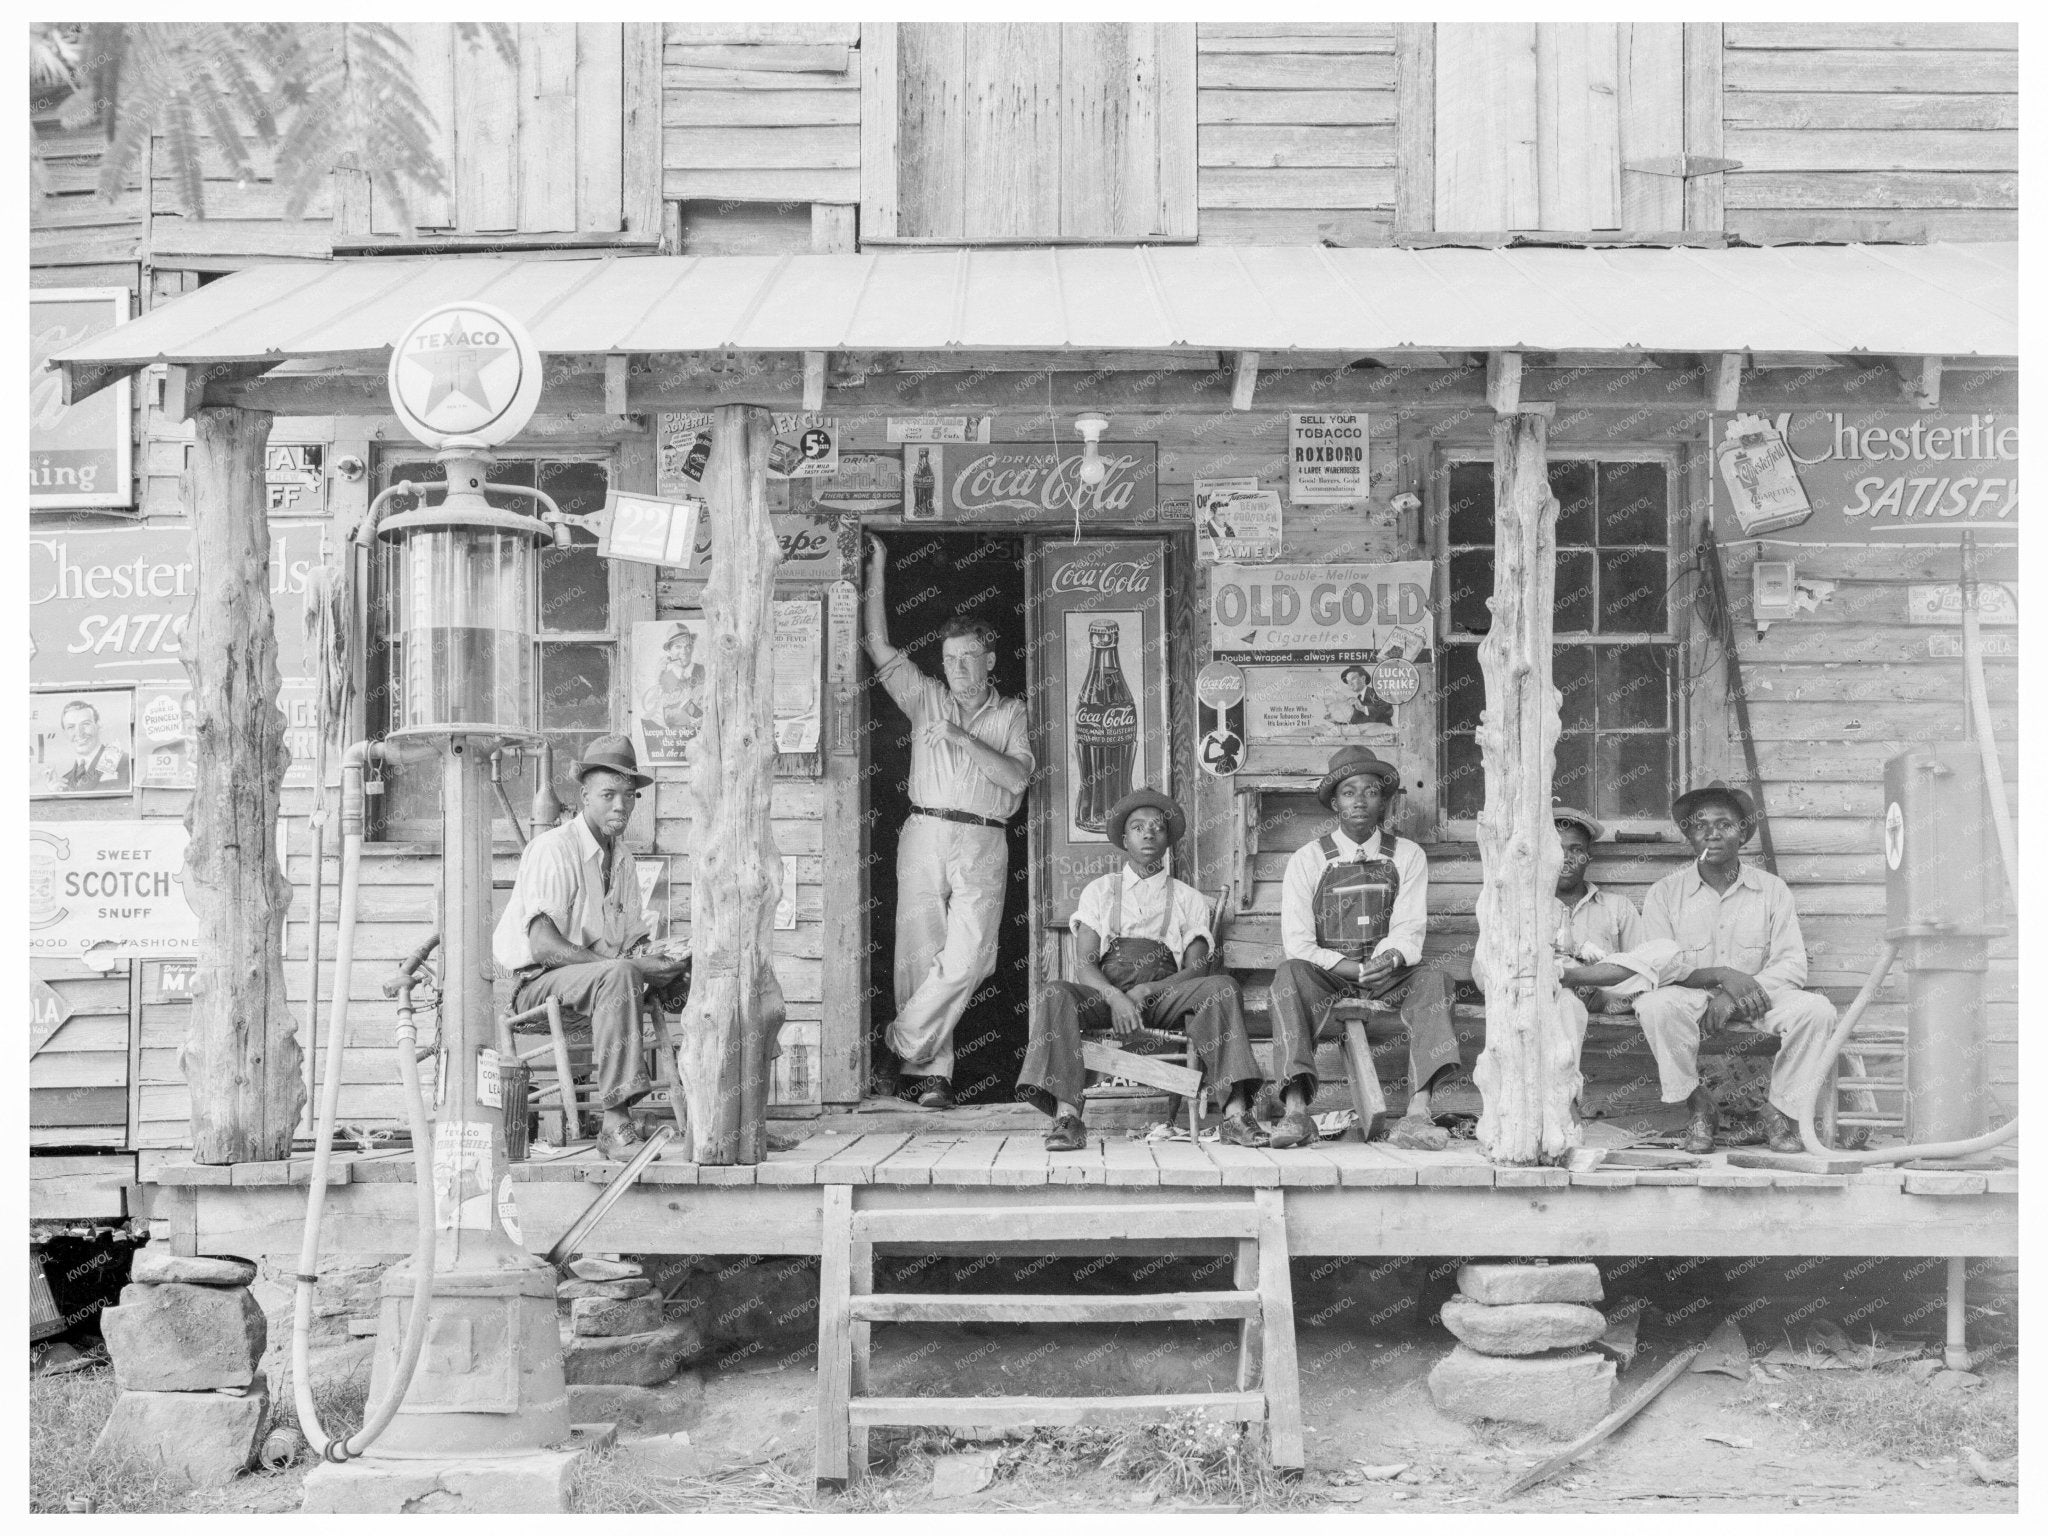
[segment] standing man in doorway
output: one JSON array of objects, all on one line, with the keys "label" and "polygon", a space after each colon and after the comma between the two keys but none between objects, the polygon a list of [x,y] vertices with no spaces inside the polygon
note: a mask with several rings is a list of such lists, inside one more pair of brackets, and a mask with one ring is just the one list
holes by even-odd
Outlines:
[{"label": "standing man in doorway", "polygon": [[989,683],[996,637],[992,626],[955,615],[941,629],[942,682],[923,673],[888,639],[884,579],[887,551],[878,538],[869,537],[870,561],[865,597],[866,645],[883,686],[913,726],[908,792],[912,810],[899,835],[894,988],[896,1015],[884,1038],[906,1087],[922,1108],[952,1108],[953,1033],[975,990],[994,972],[1008,870],[1006,823],[1016,813],[1035,767],[1022,699],[1002,697]]}]

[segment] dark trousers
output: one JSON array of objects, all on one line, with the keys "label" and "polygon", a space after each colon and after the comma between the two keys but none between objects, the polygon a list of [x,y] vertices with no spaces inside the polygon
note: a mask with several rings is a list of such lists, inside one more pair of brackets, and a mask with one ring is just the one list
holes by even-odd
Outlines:
[{"label": "dark trousers", "polygon": [[1340,979],[1312,962],[1287,959],[1274,971],[1270,993],[1275,1043],[1275,1076],[1282,1088],[1301,1081],[1312,1098],[1316,1090],[1315,1041],[1330,1023],[1333,1004],[1339,997],[1364,997],[1397,1005],[1408,1036],[1411,1092],[1428,1087],[1437,1072],[1460,1061],[1450,1013],[1451,984],[1445,973],[1430,965],[1402,966],[1378,982],[1365,986]]},{"label": "dark trousers", "polygon": [[551,997],[559,1000],[565,1008],[589,1018],[594,1046],[596,1103],[604,1110],[622,1108],[647,1095],[654,1087],[644,1067],[640,1022],[644,985],[639,970],[626,958],[562,965],[524,979],[514,995],[514,1010],[520,1012],[540,1006]]},{"label": "dark trousers", "polygon": [[[1204,976],[1163,983],[1139,1008],[1145,1027],[1187,1035],[1206,1084],[1253,1089],[1264,1079],[1250,1050],[1238,985],[1224,976]],[[1036,996],[1031,1014],[1029,1041],[1017,1087],[1017,1097],[1053,1115],[1058,1101],[1080,1105],[1086,1076],[1081,1053],[1082,1035],[1110,1030],[1112,1016],[1108,1002],[1093,989],[1071,982],[1049,982]]]}]

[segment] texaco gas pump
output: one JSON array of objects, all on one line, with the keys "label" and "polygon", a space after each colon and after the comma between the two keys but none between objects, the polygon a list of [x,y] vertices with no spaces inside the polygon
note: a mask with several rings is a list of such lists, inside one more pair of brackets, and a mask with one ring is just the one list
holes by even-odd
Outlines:
[{"label": "texaco gas pump", "polygon": [[[563,1445],[571,1439],[552,1267],[519,1242],[497,1081],[490,960],[492,753],[538,746],[536,669],[539,547],[568,539],[559,508],[537,489],[486,483],[491,448],[518,434],[533,413],[541,388],[541,356],[518,322],[488,306],[466,303],[441,306],[415,322],[394,348],[388,377],[397,415],[446,467],[441,500],[379,521],[380,497],[365,525],[389,551],[394,703],[385,756],[432,750],[442,761],[443,867],[440,912],[442,1040],[432,1159],[437,1224],[430,1322],[400,1411],[368,1454],[372,1458],[441,1458],[507,1454]],[[402,1380],[401,1343],[415,1282],[409,1265],[397,1265],[384,1280],[370,1399],[380,1401],[394,1375]],[[486,493],[533,498],[541,517],[493,508]]]}]

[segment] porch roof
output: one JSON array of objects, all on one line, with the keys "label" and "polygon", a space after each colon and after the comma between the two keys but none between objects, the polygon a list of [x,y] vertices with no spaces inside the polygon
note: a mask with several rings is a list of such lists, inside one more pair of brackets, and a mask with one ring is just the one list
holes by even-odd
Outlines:
[{"label": "porch roof", "polygon": [[336,363],[383,351],[429,305],[465,299],[496,304],[527,323],[544,354],[886,350],[1097,350],[1532,351],[1744,352],[2007,357],[2018,355],[2016,242],[1873,247],[1412,249],[1230,246],[872,251],[854,254],[563,259],[510,256],[449,256],[270,265],[238,271],[55,357],[77,398],[149,363]]}]

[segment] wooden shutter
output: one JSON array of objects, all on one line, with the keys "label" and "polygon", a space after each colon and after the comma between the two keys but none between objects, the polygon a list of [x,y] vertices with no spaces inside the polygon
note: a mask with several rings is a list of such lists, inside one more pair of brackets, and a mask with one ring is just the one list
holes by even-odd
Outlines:
[{"label": "wooden shutter", "polygon": [[1435,39],[1435,228],[1458,231],[1671,231],[1686,227],[1685,179],[1679,174],[1686,145],[1684,27],[1677,23],[1519,23],[1511,24],[1438,24]]},{"label": "wooden shutter", "polygon": [[1136,24],[873,24],[863,27],[862,236],[868,240],[1190,239],[1195,231],[1195,38],[1193,25]]},{"label": "wooden shutter", "polygon": [[[417,197],[412,213],[420,230],[464,236],[658,237],[660,212],[660,29],[657,23],[525,23],[515,27],[516,57],[506,60],[481,32],[465,39],[446,23],[399,23],[397,29],[411,46],[413,79],[433,120],[447,191]],[[371,185],[368,224],[372,236],[399,236],[404,231],[386,195]]]}]

